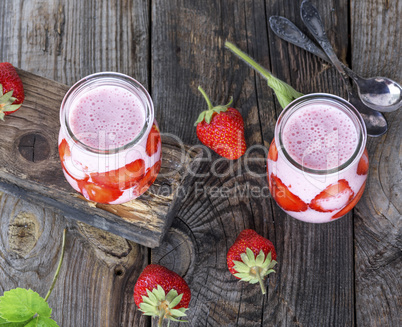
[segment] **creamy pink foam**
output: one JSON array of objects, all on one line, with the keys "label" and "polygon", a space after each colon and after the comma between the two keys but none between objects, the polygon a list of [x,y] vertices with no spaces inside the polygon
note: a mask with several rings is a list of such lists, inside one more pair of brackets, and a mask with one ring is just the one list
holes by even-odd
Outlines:
[{"label": "creamy pink foam", "polygon": [[70,113],[69,122],[70,127],[74,135],[84,144],[91,147],[101,149],[108,149],[120,147],[132,141],[141,131],[144,125],[145,120],[145,116],[142,102],[137,96],[122,87],[116,86],[99,86],[84,93],[73,101]]},{"label": "creamy pink foam", "polygon": [[292,115],[286,123],[283,133],[283,143],[287,152],[297,162],[307,168],[318,170],[332,169],[346,162],[352,155],[356,149],[358,138],[355,126],[350,118],[345,113],[338,109],[331,106],[324,104],[311,104],[302,108]]}]

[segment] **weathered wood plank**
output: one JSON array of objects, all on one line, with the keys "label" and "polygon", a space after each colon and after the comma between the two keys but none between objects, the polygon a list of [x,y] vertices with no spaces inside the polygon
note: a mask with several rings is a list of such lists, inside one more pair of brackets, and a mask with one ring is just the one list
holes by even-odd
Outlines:
[{"label": "weathered wood plank", "polygon": [[82,224],[77,225],[57,215],[50,209],[43,208],[0,192],[0,228],[1,232],[0,243],[0,293],[15,287],[31,288],[44,297],[51,284],[60,254],[62,227],[67,227],[66,251],[60,275],[48,303],[53,310],[52,317],[62,326],[116,326],[116,321],[137,322],[136,326],[145,325],[147,319],[137,314],[132,298],[132,285],[146,262],[146,250],[138,245],[122,238],[106,232],[102,232],[92,227]]},{"label": "weathered wood plank", "polygon": [[[162,167],[157,179],[145,195],[122,205],[109,205],[90,203],[74,191],[66,181],[62,173],[58,153],[57,144],[59,125],[59,107],[63,97],[68,88],[62,84],[19,70],[19,74],[23,82],[26,97],[23,105],[20,110],[2,122],[0,137],[4,140],[0,152],[0,187],[16,195],[51,206],[55,206],[61,213],[102,229],[109,231],[149,247],[154,247],[159,245],[175,214],[174,210],[185,192],[188,168],[196,153],[186,151],[185,147],[172,138],[164,137],[162,149]],[[35,150],[32,154],[32,160],[27,160],[29,145],[35,141]],[[16,162],[10,162],[9,157],[14,157]],[[182,192],[177,192],[180,186]]]},{"label": "weathered wood plank", "polygon": [[[400,314],[402,287],[400,280],[402,269],[402,248],[401,244],[402,224],[401,218],[402,212],[402,202],[400,198],[402,193],[401,144],[402,114],[401,110],[386,115],[390,128],[387,134],[378,139],[371,139],[369,143],[370,167],[367,190],[355,211],[355,265],[356,287],[356,317],[358,326],[402,326],[402,319]],[[402,41],[400,33],[402,26],[401,16],[402,8],[402,1],[388,1],[374,2],[365,0],[351,2],[351,21],[353,33],[352,54],[352,68],[363,76],[386,76],[402,83]]]},{"label": "weathered wood plank", "polygon": [[[0,61],[8,61],[25,70],[70,86],[85,75],[101,71],[118,71],[134,77],[148,88],[150,65],[150,23],[149,19],[150,1],[136,0],[132,1],[120,0],[116,1],[98,0],[83,1],[79,0],[6,0],[0,2]],[[111,326],[149,326],[150,320],[139,312],[134,303],[132,293],[135,281],[148,262],[148,250],[122,238],[80,225],[73,221],[68,221],[66,257],[56,286],[48,302],[53,309],[53,318],[62,326],[84,326],[88,327]],[[14,287],[31,287],[42,295],[46,294],[57,264],[61,234],[67,219],[48,208],[18,200],[8,195],[2,195],[0,207],[1,212],[0,273],[0,293]],[[39,232],[29,233],[31,224],[17,226],[7,223],[21,212],[26,212],[27,217],[34,216],[39,223],[35,225]],[[9,234],[18,235],[20,240],[11,247],[4,236]],[[58,128],[48,132],[57,136]],[[32,236],[38,237],[37,242]]]},{"label": "weathered wood plank", "polygon": [[[172,269],[183,272],[193,291],[193,298],[189,317],[191,326],[276,326],[301,325],[316,326],[331,325],[335,321],[341,325],[352,326],[354,322],[353,297],[353,226],[350,217],[331,224],[311,225],[296,221],[286,215],[267,197],[247,192],[254,189],[261,190],[267,186],[265,171],[266,149],[256,149],[248,156],[261,160],[252,163],[244,158],[232,164],[213,155],[201,171],[208,175],[195,179],[187,199],[178,214],[175,228],[186,231],[192,236],[179,242],[168,237],[163,246],[152,251],[152,261],[169,264]],[[226,39],[232,41],[280,77],[304,92],[328,92],[343,95],[342,84],[335,72],[308,54],[284,43],[268,30],[267,17],[276,14],[298,16],[299,2],[244,1],[228,2],[204,1],[196,4],[160,0],[154,5],[164,10],[153,11],[154,30],[153,49],[153,91],[157,90],[155,101],[165,122],[165,117],[179,117],[183,128],[179,135],[186,140],[195,140],[195,129],[190,125],[204,105],[195,88],[200,84],[204,85],[214,103],[225,102],[233,93],[235,107],[239,108],[245,119],[247,145],[268,145],[272,138],[277,115],[281,110],[264,80],[222,47]],[[253,228],[273,241],[278,251],[278,272],[270,277],[267,296],[263,297],[258,288],[237,282],[227,270],[225,259],[227,251],[240,231],[245,228]],[[319,9],[331,31],[342,36],[335,44],[347,55],[347,16],[344,9],[347,3],[343,1],[320,4]],[[181,253],[193,253],[191,258],[168,260],[167,258],[178,258]],[[221,190],[227,190],[228,197],[221,196]],[[246,168],[261,175],[253,176]]]}]

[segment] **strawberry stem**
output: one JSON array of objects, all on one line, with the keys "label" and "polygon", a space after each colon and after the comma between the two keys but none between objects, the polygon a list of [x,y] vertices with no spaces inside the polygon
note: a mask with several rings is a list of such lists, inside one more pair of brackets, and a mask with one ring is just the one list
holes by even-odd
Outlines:
[{"label": "strawberry stem", "polygon": [[65,243],[66,233],[66,229],[64,229],[63,232],[62,241],[62,245],[61,254],[56,272],[53,278],[53,280],[50,288],[45,298],[45,302],[48,299],[54,287],[60,271],[61,266],[63,261],[65,249]]},{"label": "strawberry stem", "polygon": [[258,271],[257,269],[256,274],[257,278],[259,282],[262,292],[262,294],[266,294],[266,292],[264,282],[262,278],[261,277],[259,269]]},{"label": "strawberry stem", "polygon": [[161,311],[159,317],[158,323],[158,327],[162,327],[163,320],[164,314],[165,313]]},{"label": "strawberry stem", "polygon": [[268,80],[272,78],[274,78],[266,69],[259,64],[246,54],[239,49],[233,44],[229,42],[225,42],[225,46],[235,54],[245,61],[247,63],[254,69],[258,72]]},{"label": "strawberry stem", "polygon": [[208,96],[204,90],[203,90],[201,86],[198,86],[198,89],[202,94],[207,103],[208,107],[208,110],[210,110],[214,107],[213,106]]}]

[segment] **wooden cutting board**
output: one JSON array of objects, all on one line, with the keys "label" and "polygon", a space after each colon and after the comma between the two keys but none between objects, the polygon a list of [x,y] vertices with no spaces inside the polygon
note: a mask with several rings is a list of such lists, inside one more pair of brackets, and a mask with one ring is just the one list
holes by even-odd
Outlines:
[{"label": "wooden cutting board", "polygon": [[198,158],[202,154],[179,144],[175,138],[162,136],[162,165],[160,174],[149,190],[137,199],[121,205],[108,205],[89,202],[73,189],[64,178],[58,154],[59,110],[61,102],[69,87],[51,80],[18,69],[24,86],[25,94],[25,101],[20,109],[0,122],[0,189],[26,200],[52,207],[68,218],[72,218],[113,233],[148,247],[155,247],[159,246],[174,217],[181,200],[185,197],[192,175],[197,169]]}]

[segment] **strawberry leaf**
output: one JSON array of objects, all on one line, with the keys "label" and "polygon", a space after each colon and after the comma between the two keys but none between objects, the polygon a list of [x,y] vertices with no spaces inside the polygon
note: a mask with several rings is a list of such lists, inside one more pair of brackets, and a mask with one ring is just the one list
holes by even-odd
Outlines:
[{"label": "strawberry leaf", "polygon": [[199,116],[198,117],[198,118],[195,123],[195,126],[197,126],[197,124],[202,122],[203,121],[205,117],[206,111],[202,111],[204,112],[201,112]]},{"label": "strawberry leaf", "polygon": [[[183,293],[179,295],[174,298],[170,301],[169,302],[169,308],[173,308],[177,306],[180,302],[183,296]],[[173,291],[174,291],[177,296],[177,291],[172,289],[169,293]]]},{"label": "strawberry leaf", "polygon": [[29,324],[24,325],[24,327],[59,327],[57,323],[53,320],[47,317],[39,316],[37,316],[28,323]]},{"label": "strawberry leaf", "polygon": [[6,320],[0,317],[0,327],[23,327],[25,326],[27,322],[21,322],[17,323],[13,322],[9,322]]},{"label": "strawberry leaf", "polygon": [[37,315],[48,318],[50,317],[52,311],[46,301],[35,292],[30,289],[17,288],[9,291],[4,292],[4,295],[0,299],[0,317],[10,322],[23,322],[28,320]]}]

